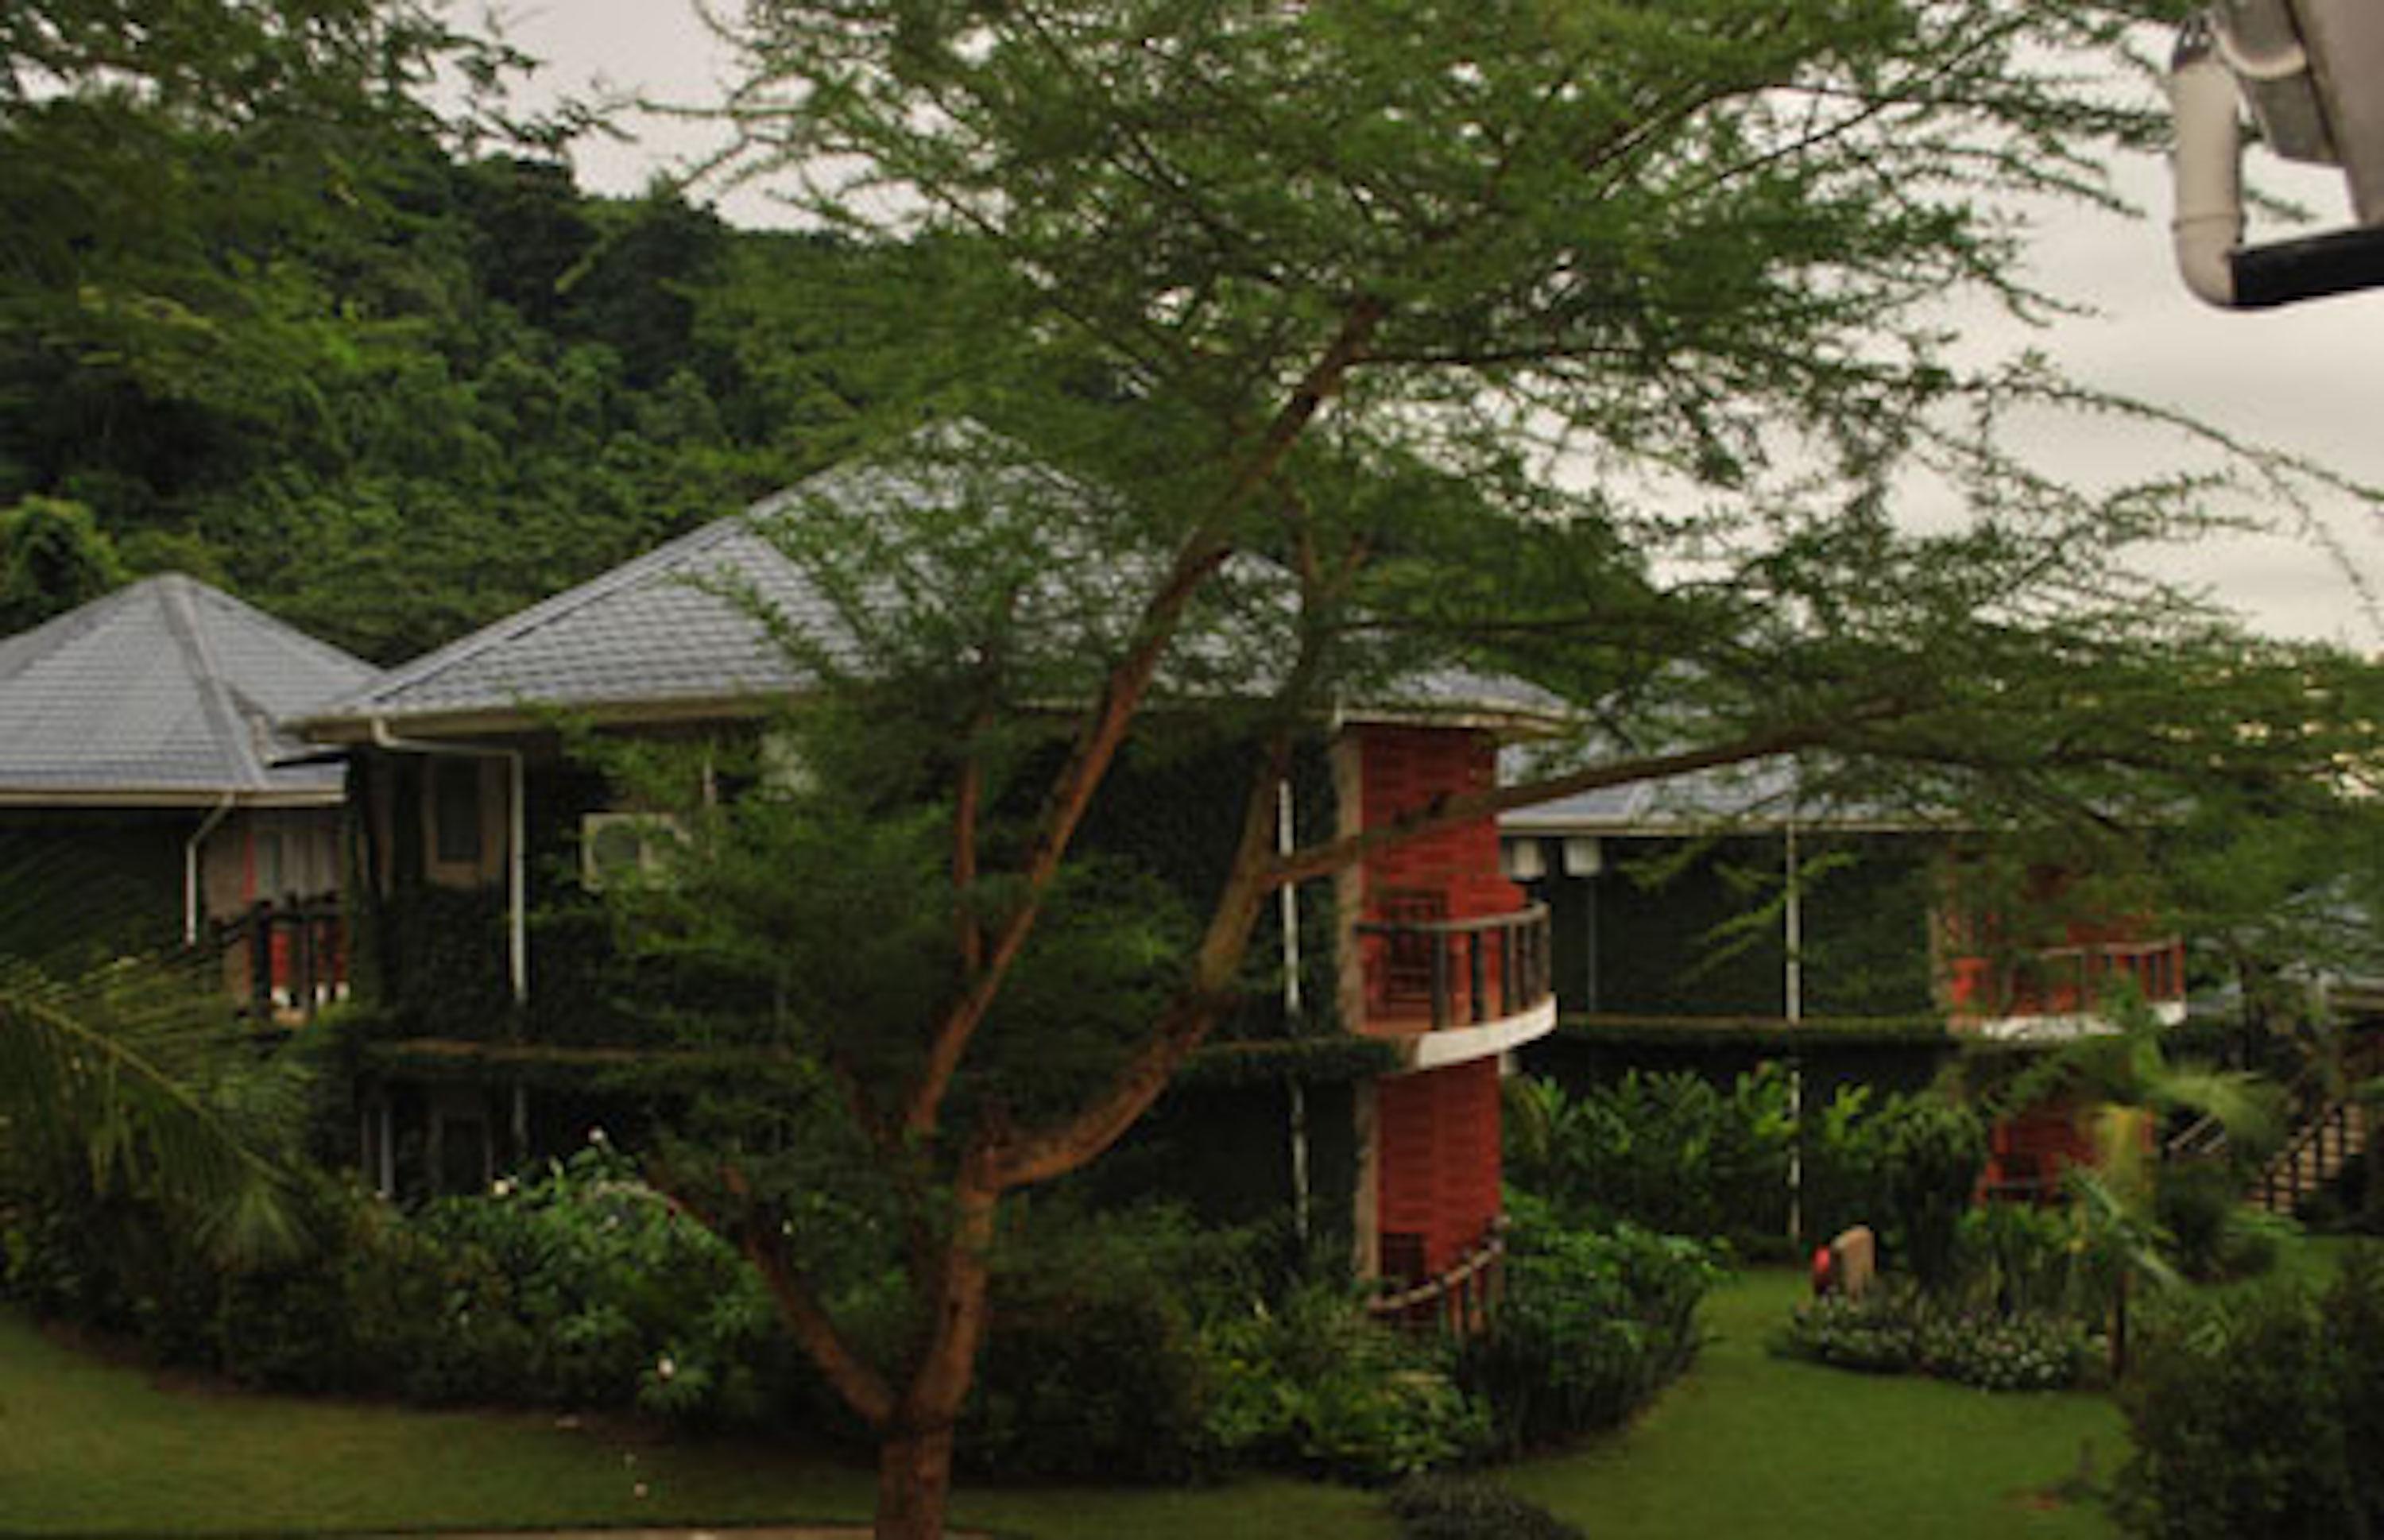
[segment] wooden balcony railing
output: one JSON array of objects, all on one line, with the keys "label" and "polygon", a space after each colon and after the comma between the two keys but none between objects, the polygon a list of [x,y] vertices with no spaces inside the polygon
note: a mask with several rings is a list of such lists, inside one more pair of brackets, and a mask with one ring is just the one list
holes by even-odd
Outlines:
[{"label": "wooden balcony railing", "polygon": [[1436,1275],[1422,1277],[1420,1266],[1402,1267],[1393,1252],[1403,1249],[1394,1243],[1417,1237],[1384,1236],[1383,1291],[1365,1304],[1372,1318],[1412,1329],[1436,1329],[1459,1337],[1484,1329],[1503,1291],[1507,1221],[1497,1218],[1477,1244]]},{"label": "wooden balcony railing", "polygon": [[2072,1014],[2092,1010],[2115,979],[2129,978],[2144,1000],[2154,1003],[2181,1000],[2184,996],[2182,947],[2174,938],[2151,940],[2073,945],[2043,950],[2004,963],[1980,956],[1956,957],[1949,964],[1950,998],[1957,1014],[1970,1018]]},{"label": "wooden balcony railing", "polygon": [[214,942],[224,959],[227,984],[242,1009],[266,1021],[310,1020],[323,1008],[347,997],[347,952],[341,907],[336,895],[312,899],[260,902],[215,926]]},{"label": "wooden balcony railing", "polygon": [[1356,926],[1363,954],[1369,1019],[1428,1018],[1431,1030],[1482,1024],[1523,1013],[1547,1000],[1550,991],[1548,911],[1536,903],[1519,912],[1462,919],[1386,919],[1362,923]]}]

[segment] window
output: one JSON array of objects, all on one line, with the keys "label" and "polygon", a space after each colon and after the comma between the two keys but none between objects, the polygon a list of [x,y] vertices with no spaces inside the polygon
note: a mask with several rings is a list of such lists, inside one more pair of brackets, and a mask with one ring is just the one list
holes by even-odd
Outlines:
[{"label": "window", "polygon": [[252,898],[279,901],[286,894],[283,854],[283,837],[279,832],[259,831],[253,836],[252,851],[254,877]]},{"label": "window", "polygon": [[482,825],[480,797],[480,764],[474,760],[433,759],[428,764],[433,831],[433,860],[439,864],[478,866],[482,855]]},{"label": "window", "polygon": [[673,849],[684,841],[684,833],[677,822],[665,814],[615,811],[584,814],[581,828],[581,882],[586,890],[601,891],[609,882],[633,873],[651,877],[664,868]]}]

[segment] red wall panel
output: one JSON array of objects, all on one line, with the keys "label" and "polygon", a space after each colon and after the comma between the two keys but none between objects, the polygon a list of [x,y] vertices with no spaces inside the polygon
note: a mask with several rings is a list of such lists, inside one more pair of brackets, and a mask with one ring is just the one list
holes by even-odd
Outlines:
[{"label": "red wall panel", "polygon": [[[1384,1271],[1401,1271],[1403,1246],[1420,1248],[1422,1272],[1428,1276],[1445,1270],[1482,1240],[1500,1211],[1499,1091],[1497,1061],[1490,1058],[1441,1069],[1387,1078],[1378,1083],[1376,1112],[1378,1223],[1384,1239]],[[1397,1236],[1416,1236],[1414,1243],[1397,1242]]]}]

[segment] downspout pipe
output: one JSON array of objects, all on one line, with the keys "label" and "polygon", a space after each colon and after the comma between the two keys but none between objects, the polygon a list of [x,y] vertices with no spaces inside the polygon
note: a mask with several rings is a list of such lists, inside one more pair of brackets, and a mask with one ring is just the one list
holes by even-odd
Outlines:
[{"label": "downspout pipe", "polygon": [[[1304,1245],[1310,1237],[1310,1136],[1304,1084],[1296,1069],[1287,1079],[1288,1145],[1295,1235]],[[1281,951],[1284,971],[1283,1003],[1289,1030],[1298,1034],[1303,1008],[1298,884],[1285,883],[1279,888]],[[1277,783],[1277,853],[1288,856],[1297,846],[1294,792],[1288,777]]]},{"label": "downspout pipe", "polygon": [[529,991],[526,920],[526,781],[524,755],[518,750],[492,745],[407,739],[391,732],[385,718],[376,716],[369,721],[372,744],[388,751],[478,759],[498,758],[508,764],[507,918],[509,980],[513,1000],[517,1007],[528,1005]]},{"label": "downspout pipe", "polygon": [[2363,226],[2254,247],[2244,247],[2238,89],[2233,74],[2219,56],[2207,24],[2196,21],[2180,32],[2167,81],[2175,123],[2173,243],[2179,274],[2191,292],[2214,306],[2232,310],[2269,308],[2306,300],[2384,286],[2384,228]]},{"label": "downspout pipe", "polygon": [[184,849],[184,946],[193,946],[198,942],[201,915],[201,869],[203,846],[205,839],[229,815],[236,804],[236,793],[226,792],[186,841]]}]

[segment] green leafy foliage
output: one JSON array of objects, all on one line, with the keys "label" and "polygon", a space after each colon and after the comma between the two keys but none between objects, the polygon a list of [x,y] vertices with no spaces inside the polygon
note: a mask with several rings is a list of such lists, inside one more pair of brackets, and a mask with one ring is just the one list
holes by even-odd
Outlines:
[{"label": "green leafy foliage", "polygon": [[2070,1209],[1991,1201],[1975,1207],[1963,1220],[1956,1248],[1959,1286],[1952,1292],[1958,1302],[1971,1309],[1990,1308],[2006,1313],[2082,1313],[2095,1307],[2089,1285],[2088,1244],[2081,1217]]},{"label": "green leafy foliage", "polygon": [[2274,1266],[2283,1239],[2297,1228],[2289,1217],[2272,1216],[2243,1202],[2244,1177],[2229,1161],[2169,1161],[2159,1170],[2155,1184],[2154,1212],[2173,1265],[2183,1277],[2201,1283],[2247,1278],[2266,1273]]},{"label": "green leafy foliage", "polygon": [[1704,1237],[1744,1237],[1784,1232],[1788,1164],[1794,1136],[1785,1067],[1773,1063],[1737,1076],[1726,1088],[1691,1072],[1644,1073],[1634,1070],[1571,1096],[1553,1081],[1517,1079],[1507,1082],[1509,1177],[1516,1186],[1547,1198],[1568,1214],[1624,1221],[1651,1231]]},{"label": "green leafy foliage", "polygon": [[[1034,1237],[1012,1244],[993,1283],[992,1308],[1000,1325],[983,1357],[962,1422],[962,1461],[983,1473],[1024,1478],[1062,1476],[1144,1481],[1180,1480],[1202,1472],[1212,1462],[1210,1424],[1212,1388],[1198,1338],[1197,1306],[1235,1273],[1232,1237],[1198,1232],[1172,1210],[1146,1210],[1060,1224],[1038,1223]],[[1212,1273],[1205,1289],[1199,1277],[1204,1266]]]},{"label": "green leafy foliage", "polygon": [[1375,1484],[1466,1461],[1484,1450],[1488,1432],[1484,1410],[1453,1385],[1445,1345],[1402,1334],[1366,1316],[1360,1296],[1347,1285],[1311,1281],[1296,1283],[1273,1301],[1256,1300],[1222,1311],[1204,1326],[1203,1340],[1216,1388],[1210,1431],[1220,1448],[1239,1460]]},{"label": "green leafy foliage", "polygon": [[110,1221],[110,1210],[48,1202],[24,1205],[4,1218],[7,1291],[45,1312],[137,1335],[150,1354],[274,1389],[399,1396],[428,1404],[475,1403],[640,1410],[693,1426],[778,1422],[799,1413],[814,1391],[757,1279],[707,1231],[674,1211],[601,1142],[484,1196],[445,1198],[411,1216],[327,1175],[307,1178],[299,1205],[317,1245],[304,1257],[227,1273],[199,1251]]},{"label": "green leafy foliage", "polygon": [[[51,529],[30,603],[23,562],[0,560],[0,633],[77,602],[92,574],[186,568],[350,649],[391,663],[736,506],[810,463],[809,453],[767,409],[729,422],[720,403],[740,397],[754,364],[705,313],[724,310],[793,345],[778,317],[826,243],[769,241],[772,271],[726,262],[731,234],[711,215],[670,195],[606,202],[579,193],[555,150],[584,116],[567,103],[543,121],[510,114],[503,97],[525,61],[406,0],[142,7],[39,0],[0,27],[0,194],[14,237],[0,273],[0,506],[89,509],[71,578]],[[805,372],[796,352],[772,360],[774,379]],[[471,87],[425,105],[439,76]]]},{"label": "green leafy foliage", "polygon": [[[518,1376],[505,1398],[592,1407],[635,1404],[695,1421],[755,1421],[785,1398],[790,1357],[761,1284],[723,1244],[636,1178],[635,1166],[601,1139],[525,1180],[501,1179],[491,1195],[441,1199],[423,1211],[414,1226],[427,1246],[488,1281],[481,1301],[446,1313],[447,1341],[481,1345],[487,1361],[458,1366],[459,1375]],[[461,1385],[437,1386],[442,1397],[464,1391]]]},{"label": "green leafy foliage", "polygon": [[1902,1099],[1884,1112],[1881,1153],[1886,1174],[1886,1193],[1898,1254],[1924,1290],[1940,1290],[1953,1284],[1958,1270],[1957,1240],[1963,1218],[1969,1211],[1987,1160],[1986,1130],[1975,1111],[1940,1096],[1925,1096]]},{"label": "green leafy foliage", "polygon": [[106,535],[97,527],[90,509],[74,502],[31,495],[0,511],[0,636],[11,635],[102,595],[126,579],[122,562]]},{"label": "green leafy foliage", "polygon": [[1442,1476],[1409,1480],[1393,1490],[1388,1503],[1402,1540],[1583,1540],[1583,1531],[1555,1517],[1538,1505],[1488,1481],[1478,1478]]},{"label": "green leafy foliage", "polygon": [[2384,1266],[2364,1247],[2321,1296],[2286,1281],[2167,1298],[2138,1333],[2133,1369],[2120,1391],[2135,1449],[2119,1480],[2119,1511],[2130,1533],[2167,1539],[2365,1534],[2384,1511],[2384,1481],[2372,1456],[2379,1383],[2384,1383]]},{"label": "green leafy foliage", "polygon": [[1691,1071],[1631,1071],[1572,1094],[1548,1079],[1520,1077],[1507,1081],[1504,1134],[1509,1179],[1577,1220],[1619,1221],[1667,1234],[1721,1238],[1748,1250],[1775,1246],[1785,1233],[1791,1152],[1801,1156],[1800,1211],[1805,1234],[1826,1236],[1855,1223],[1872,1224],[1893,1249],[1903,1247],[1902,1212],[1891,1189],[1894,1131],[1906,1125],[1911,1097],[1877,1098],[1866,1085],[1845,1084],[1796,1117],[1791,1115],[1791,1072],[1780,1062],[1768,1062],[1723,1086]]},{"label": "green leafy foliage", "polygon": [[2095,1383],[2102,1367],[2105,1345],[2073,1316],[2036,1310],[2001,1311],[1970,1310],[1931,1298],[1907,1285],[1881,1285],[1861,1299],[1831,1295],[1801,1306],[1774,1346],[1785,1354],[1843,1368],[1878,1373],[1924,1373],[1990,1391],[2066,1390]]},{"label": "green leafy foliage", "polygon": [[290,1063],[257,1053],[230,1012],[208,962],[129,957],[56,976],[11,957],[0,956],[0,1199],[18,1195],[35,1206],[91,1204],[117,1224],[162,1230],[158,1244],[183,1244],[231,1265],[286,1256],[307,1244],[289,1193],[299,1107]]},{"label": "green leafy foliage", "polygon": [[1689,1366],[1699,1346],[1696,1306],[1720,1274],[1699,1243],[1620,1223],[1597,1231],[1568,1228],[1537,1203],[1520,1198],[1514,1206],[1500,1299],[1484,1329],[1464,1338],[1458,1348],[1457,1381],[1489,1408],[1496,1449],[1510,1456],[1622,1422]]}]

